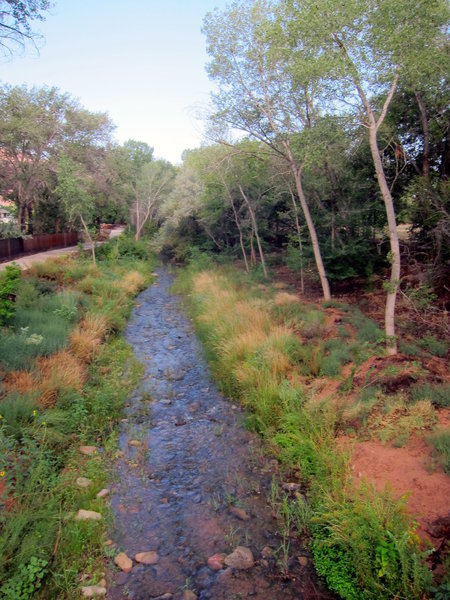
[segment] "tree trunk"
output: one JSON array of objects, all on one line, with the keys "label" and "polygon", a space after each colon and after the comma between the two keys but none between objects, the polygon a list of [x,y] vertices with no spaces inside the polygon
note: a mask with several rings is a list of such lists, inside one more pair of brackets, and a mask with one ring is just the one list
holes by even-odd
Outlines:
[{"label": "tree trunk", "polygon": [[297,168],[293,160],[290,161],[290,166],[294,176],[297,192],[308,229],[313,249],[317,269],[321,283],[324,301],[327,301],[331,299],[330,289],[322,259],[316,231],[310,213],[303,190],[301,176],[301,170]]},{"label": "tree trunk", "polygon": [[257,243],[258,249],[265,278],[268,278],[268,274],[267,271],[263,252],[259,236],[257,224],[254,212],[249,201],[242,188],[239,184],[239,189],[244,200],[247,206],[252,222]]},{"label": "tree trunk", "polygon": [[297,205],[293,192],[289,184],[289,189],[293,205],[298,240],[300,256],[300,276],[301,292],[304,296],[304,280],[303,259],[303,249],[301,237],[301,233],[298,216],[298,210]]},{"label": "tree trunk", "polygon": [[424,177],[429,178],[429,161],[430,141],[430,137],[429,126],[425,104],[419,92],[415,91],[415,95],[419,108],[424,139],[423,148],[423,155],[422,172]]},{"label": "tree trunk", "polygon": [[85,232],[91,245],[91,248],[92,258],[94,266],[96,266],[95,243],[94,245],[94,243],[82,215],[80,215],[80,218]]},{"label": "tree trunk", "polygon": [[386,347],[388,355],[393,355],[397,353],[397,344],[395,332],[395,310],[396,298],[400,281],[400,272],[401,268],[400,257],[400,248],[393,200],[386,179],[377,143],[377,128],[372,114],[373,123],[370,124],[369,135],[370,147],[378,182],[384,201],[388,223],[390,243],[391,265],[391,271],[390,280],[388,285],[385,312],[385,323]]},{"label": "tree trunk", "polygon": [[222,182],[227,192],[228,197],[233,211],[235,222],[239,232],[240,245],[245,267],[246,272],[249,273],[249,267],[243,239],[242,229],[239,220],[233,198],[231,193],[229,189],[223,176],[221,176]]}]

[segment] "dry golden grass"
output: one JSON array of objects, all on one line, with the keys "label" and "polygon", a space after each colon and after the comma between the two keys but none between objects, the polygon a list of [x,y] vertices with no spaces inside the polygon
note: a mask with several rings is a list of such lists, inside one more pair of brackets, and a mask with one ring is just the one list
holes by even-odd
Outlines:
[{"label": "dry golden grass", "polygon": [[277,289],[284,289],[286,288],[286,284],[283,282],[275,282],[273,285],[274,288]]},{"label": "dry golden grass", "polygon": [[25,371],[15,371],[7,374],[3,383],[4,387],[7,392],[15,391],[21,394],[26,393],[36,388],[36,382],[34,377],[31,372]]},{"label": "dry golden grass", "polygon": [[91,362],[98,348],[104,339],[108,330],[108,324],[104,316],[88,314],[72,332],[70,336],[70,350],[75,357],[86,363]]},{"label": "dry golden grass", "polygon": [[37,387],[40,391],[40,402],[44,408],[54,405],[60,392],[64,389],[73,389],[81,391],[87,377],[85,365],[68,351],[60,351],[48,357],[42,358],[37,360],[40,371],[40,381]]},{"label": "dry golden grass", "polygon": [[135,295],[137,292],[145,287],[146,283],[145,277],[137,271],[131,271],[124,276],[119,283],[119,287],[125,291],[129,295]]},{"label": "dry golden grass", "polygon": [[298,303],[300,300],[298,296],[294,294],[286,292],[279,292],[275,295],[274,300],[274,304],[277,306],[282,306],[287,304]]}]

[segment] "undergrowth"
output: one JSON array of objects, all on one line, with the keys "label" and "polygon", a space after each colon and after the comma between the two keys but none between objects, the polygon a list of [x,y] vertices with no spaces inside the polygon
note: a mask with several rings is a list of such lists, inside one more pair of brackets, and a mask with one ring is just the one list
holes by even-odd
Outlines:
[{"label": "undergrowth", "polygon": [[[132,252],[134,241],[115,242],[120,249],[111,256],[105,252],[95,269],[87,259],[57,258],[35,266],[15,284],[16,296],[1,334],[0,351],[0,513],[0,597],[8,599],[39,597],[65,599],[73,598],[82,572],[97,576],[103,567],[104,555],[102,540],[104,525],[100,522],[77,522],[73,517],[79,508],[95,510],[106,516],[106,507],[95,495],[104,486],[107,475],[106,463],[116,446],[115,430],[125,399],[138,380],[142,368],[134,361],[131,349],[119,335],[132,306],[133,296],[151,281],[151,261],[138,259]],[[94,457],[83,457],[78,451],[79,444],[94,445],[101,449]],[[74,481],[81,474],[93,482],[87,489],[79,488]],[[91,286],[85,283],[88,277],[95,280]],[[141,257],[142,243],[136,252]]]},{"label": "undergrowth", "polygon": [[[383,343],[383,334],[377,324],[366,317],[358,309],[346,308],[336,339],[327,339],[325,312],[304,304],[292,294],[250,285],[246,276],[226,267],[202,270],[191,266],[179,274],[174,289],[185,297],[218,385],[226,394],[240,400],[247,411],[247,424],[265,437],[286,472],[296,472],[307,495],[291,502],[292,508],[281,509],[287,501],[277,499],[277,490],[273,491],[273,503],[284,515],[284,523],[287,528],[295,513],[299,536],[308,529],[317,572],[326,580],[331,590],[347,600],[400,598],[422,600],[431,579],[413,522],[404,509],[404,501],[396,501],[388,491],[378,493],[373,487],[362,484],[358,486],[352,481],[348,455],[337,446],[335,437],[342,415],[330,400],[319,401],[302,383],[306,376],[340,377],[343,365],[351,361],[358,364]],[[392,430],[387,434],[390,440],[400,432],[405,434],[432,421],[429,399],[416,405],[416,419],[405,419],[404,400],[400,411],[392,407]],[[379,431],[370,408],[381,401],[378,388],[361,390],[359,405],[366,408],[367,426]],[[348,326],[356,330],[356,341],[351,343]]]}]

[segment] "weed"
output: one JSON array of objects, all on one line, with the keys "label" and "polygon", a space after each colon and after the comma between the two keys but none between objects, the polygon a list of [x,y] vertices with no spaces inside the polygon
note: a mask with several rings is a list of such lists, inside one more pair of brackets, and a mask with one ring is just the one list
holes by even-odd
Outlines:
[{"label": "weed", "polygon": [[410,393],[412,401],[428,400],[435,406],[442,408],[449,407],[450,405],[450,384],[446,383],[438,384],[433,384],[425,383],[427,384],[416,385],[410,389]]},{"label": "weed", "polygon": [[435,455],[437,456],[442,465],[445,472],[450,475],[450,432],[446,431],[442,431],[428,437],[428,442],[433,446]]},{"label": "weed", "polygon": [[440,357],[445,357],[447,354],[449,346],[447,342],[438,339],[432,335],[428,335],[419,341],[420,346],[424,348],[431,354]]},{"label": "weed", "polygon": [[21,272],[20,268],[15,262],[10,265],[6,265],[4,273],[0,277],[0,325],[3,324],[9,323],[15,312],[15,306],[13,301],[21,278]]}]

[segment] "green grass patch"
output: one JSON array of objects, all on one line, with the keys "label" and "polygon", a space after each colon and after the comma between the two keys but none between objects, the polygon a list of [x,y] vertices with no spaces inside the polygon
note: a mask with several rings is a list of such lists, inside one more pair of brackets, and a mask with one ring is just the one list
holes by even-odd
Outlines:
[{"label": "green grass patch", "polygon": [[436,433],[428,438],[428,442],[433,446],[434,452],[442,466],[445,472],[450,475],[450,432],[446,431],[444,432]]},{"label": "green grass patch", "polygon": [[410,396],[412,401],[415,402],[423,400],[429,400],[435,407],[446,408],[450,406],[450,384],[446,383],[436,384],[425,383],[427,384],[422,384],[416,385],[410,388]]}]

